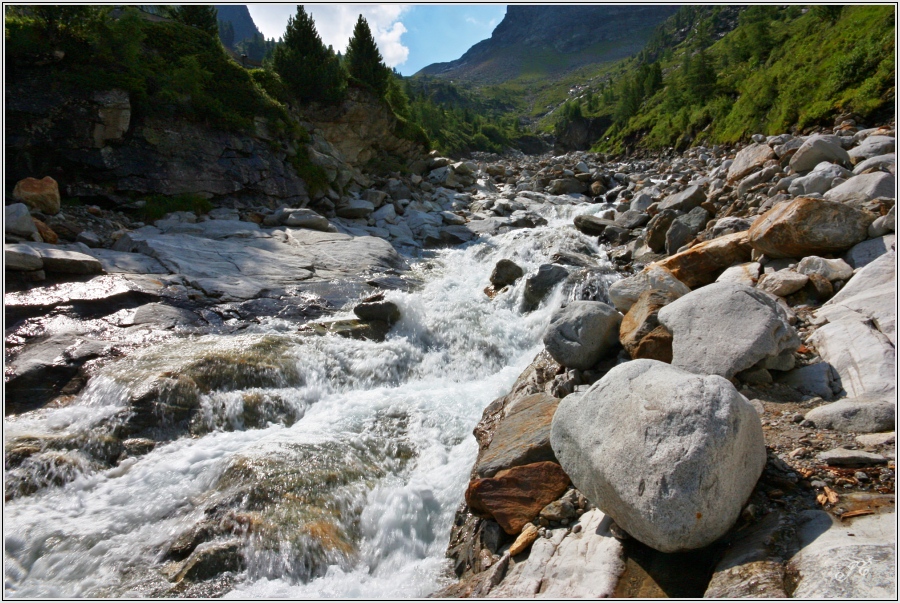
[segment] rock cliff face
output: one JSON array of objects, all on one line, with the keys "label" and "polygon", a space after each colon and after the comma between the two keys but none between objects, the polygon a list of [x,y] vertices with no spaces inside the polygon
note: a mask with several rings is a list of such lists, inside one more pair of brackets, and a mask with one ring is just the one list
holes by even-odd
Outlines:
[{"label": "rock cliff face", "polygon": [[107,204],[126,204],[148,195],[196,194],[216,200],[231,200],[254,204],[302,206],[310,201],[310,188],[294,168],[294,154],[308,153],[312,162],[324,167],[335,201],[354,181],[364,185],[365,179],[357,168],[378,154],[388,153],[403,161],[420,156],[426,149],[394,135],[395,119],[386,105],[363,90],[351,90],[346,101],[336,107],[304,110],[304,114],[295,116],[314,133],[310,149],[290,135],[277,133],[260,117],[254,133],[238,134],[182,120],[143,118],[133,113],[128,93],[119,89],[93,93],[50,85],[37,79],[23,78],[21,82],[8,85],[6,190],[23,178],[35,174],[50,175],[59,183],[63,196]]},{"label": "rock cliff face", "polygon": [[[612,60],[626,56],[640,49],[651,29],[676,11],[677,6],[508,6],[506,15],[489,38],[473,46],[461,58],[451,62],[433,64],[423,69],[419,74],[438,75],[460,79],[479,80],[487,78],[502,81],[518,74],[521,68],[541,59],[533,52],[538,50],[558,57],[553,68],[557,70],[577,67],[582,64]],[[529,53],[508,52],[517,48],[531,49]],[[498,72],[500,59],[509,64]]]}]

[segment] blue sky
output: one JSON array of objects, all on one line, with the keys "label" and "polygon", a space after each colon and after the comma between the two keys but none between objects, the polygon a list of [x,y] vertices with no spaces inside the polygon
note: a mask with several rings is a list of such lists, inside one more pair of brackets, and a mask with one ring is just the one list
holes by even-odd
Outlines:
[{"label": "blue sky", "polygon": [[[338,51],[344,50],[360,13],[366,18],[387,65],[395,67],[404,75],[411,75],[431,63],[455,60],[476,43],[487,38],[506,13],[506,5],[479,4],[475,5],[401,4],[367,5],[329,4],[305,4],[305,8],[314,18],[317,30],[325,43],[333,46]],[[257,26],[266,38],[280,38],[283,34],[288,17],[296,14],[296,4],[249,4],[248,8]]]}]

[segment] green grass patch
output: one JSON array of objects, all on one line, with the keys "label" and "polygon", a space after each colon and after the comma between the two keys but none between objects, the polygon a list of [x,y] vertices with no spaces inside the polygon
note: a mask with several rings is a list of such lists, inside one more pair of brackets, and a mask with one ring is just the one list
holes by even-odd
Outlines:
[{"label": "green grass patch", "polygon": [[138,210],[138,216],[142,221],[151,223],[163,218],[168,214],[173,212],[184,211],[194,212],[198,217],[209,212],[212,208],[212,204],[208,199],[196,194],[182,194],[174,196],[153,195],[146,198],[144,206]]}]

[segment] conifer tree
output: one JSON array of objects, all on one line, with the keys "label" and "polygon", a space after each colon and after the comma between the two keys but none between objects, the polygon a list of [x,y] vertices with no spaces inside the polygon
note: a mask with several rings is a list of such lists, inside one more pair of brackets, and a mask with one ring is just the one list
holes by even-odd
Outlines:
[{"label": "conifer tree", "polygon": [[346,76],[337,57],[323,43],[315,28],[313,19],[306,12],[302,5],[298,5],[296,17],[289,17],[282,44],[276,47],[273,58],[274,69],[281,77],[288,90],[302,102],[318,101],[325,102],[339,102],[343,97],[346,87]]},{"label": "conifer tree", "polygon": [[186,25],[194,27],[203,31],[212,36],[218,36],[219,31],[216,6],[211,5],[180,5],[174,7],[171,13],[171,17],[177,21]]},{"label": "conifer tree", "polygon": [[390,76],[390,72],[383,62],[382,57],[378,49],[366,20],[360,15],[354,29],[353,37],[349,41],[344,61],[351,77],[369,86],[380,96],[384,96],[387,90]]}]

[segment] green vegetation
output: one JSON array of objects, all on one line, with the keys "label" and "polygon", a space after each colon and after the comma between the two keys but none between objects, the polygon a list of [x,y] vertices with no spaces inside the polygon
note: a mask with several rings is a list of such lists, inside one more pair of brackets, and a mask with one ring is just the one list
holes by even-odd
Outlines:
[{"label": "green vegetation", "polygon": [[[737,27],[715,42],[709,34],[716,16],[696,10],[700,7],[686,7],[672,18],[690,24],[690,35],[672,48],[665,48],[666,26],[642,54],[625,63],[613,77],[596,112],[614,117],[615,123],[596,150],[621,151],[635,143],[647,148],[721,142],[734,142],[757,132],[769,134],[827,124],[839,112],[854,112],[865,119],[893,106],[895,94],[894,31],[894,8],[887,6],[821,6],[807,11],[798,6],[753,6],[741,11]],[[665,74],[659,87],[640,85],[651,68]]]},{"label": "green vegetation", "polygon": [[145,204],[138,212],[139,218],[146,222],[153,222],[162,218],[168,213],[180,211],[192,211],[198,216],[209,212],[212,208],[210,201],[196,194],[184,194],[171,197],[160,195],[153,195],[145,198]]},{"label": "green vegetation", "polygon": [[391,74],[389,70],[384,64],[380,53],[365,19],[360,15],[354,29],[353,36],[349,42],[344,59],[349,75],[357,81],[369,87],[380,96],[385,96]]},{"label": "green vegetation", "polygon": [[188,26],[196,28],[212,36],[216,36],[218,32],[217,10],[215,6],[209,5],[179,5],[177,6],[166,6],[163,15]]},{"label": "green vegetation", "polygon": [[283,41],[274,51],[273,62],[274,70],[281,78],[288,90],[301,102],[318,102],[333,103],[341,101],[345,96],[347,76],[338,58],[331,49],[325,46],[317,32],[312,17],[306,13],[302,5],[298,5],[296,16],[289,17]]},{"label": "green vegetation", "polygon": [[[5,33],[9,79],[15,80],[20,69],[28,69],[42,56],[54,51],[63,51],[64,59],[43,67],[54,84],[90,91],[120,88],[129,91],[134,114],[139,117],[178,117],[235,131],[250,131],[256,115],[285,125],[289,118],[283,106],[264,91],[245,70],[227,56],[217,38],[206,31],[171,21],[155,22],[144,19],[136,9],[128,8],[114,13],[107,7],[9,7],[5,21]],[[48,15],[44,9],[55,9]]]}]

